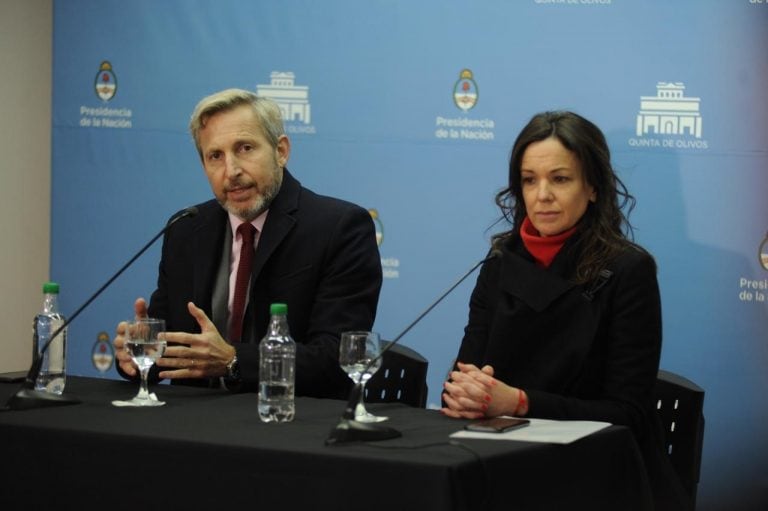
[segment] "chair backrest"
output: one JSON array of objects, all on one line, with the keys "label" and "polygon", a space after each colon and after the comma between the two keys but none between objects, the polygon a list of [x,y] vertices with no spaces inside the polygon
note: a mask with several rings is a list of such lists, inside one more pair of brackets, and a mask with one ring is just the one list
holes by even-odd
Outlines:
[{"label": "chair backrest", "polygon": [[688,493],[695,508],[696,495],[700,472],[701,458],[704,430],[704,418],[703,414],[704,390],[690,380],[669,371],[659,370],[654,393],[657,411],[664,429],[664,446],[674,468],[679,476],[681,483]]},{"label": "chair backrest", "polygon": [[[370,403],[393,402],[400,402],[411,406],[425,408],[427,400],[427,377],[428,361],[417,352],[403,345],[397,344],[386,351],[382,358],[382,366],[365,385],[365,401]],[[389,345],[385,340],[382,344],[382,349]]]}]

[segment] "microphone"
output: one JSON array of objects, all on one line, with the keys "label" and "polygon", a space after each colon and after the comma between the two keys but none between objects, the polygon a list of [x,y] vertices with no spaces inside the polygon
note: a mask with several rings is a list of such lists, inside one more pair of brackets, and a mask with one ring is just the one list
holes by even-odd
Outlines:
[{"label": "microphone", "polygon": [[52,342],[73,320],[129,267],[160,237],[173,225],[184,217],[195,217],[198,213],[198,207],[192,206],[181,211],[171,218],[162,230],[158,233],[124,265],[64,322],[59,328],[55,330],[46,343],[34,354],[32,363],[20,390],[8,400],[2,410],[21,410],[44,407],[78,404],[80,400],[72,396],[60,395],[34,390],[35,384],[40,372],[44,354]]},{"label": "microphone", "polygon": [[[357,441],[377,441],[401,437],[401,433],[393,428],[374,423],[362,423],[354,420],[356,406],[363,391],[363,384],[358,382],[352,389],[347,405],[338,424],[334,428],[325,442],[326,446]],[[369,362],[361,374],[367,374],[375,363],[383,357],[385,353],[398,343],[401,338],[406,334],[428,314],[446,297],[480,266],[499,256],[502,252],[494,245],[488,257],[479,261],[466,272],[453,284],[445,291],[383,349],[380,354]]]}]

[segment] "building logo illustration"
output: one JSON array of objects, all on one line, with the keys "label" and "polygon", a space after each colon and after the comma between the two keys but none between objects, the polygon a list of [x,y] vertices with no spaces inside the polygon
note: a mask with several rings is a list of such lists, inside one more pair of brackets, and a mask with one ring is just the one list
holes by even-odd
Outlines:
[{"label": "building logo illustration", "polygon": [[656,86],[657,91],[656,96],[640,96],[640,109],[636,121],[636,133],[638,137],[651,134],[662,135],[692,136],[698,139],[702,139],[702,118],[700,114],[700,97],[684,97],[685,85],[681,82],[658,82]]},{"label": "building logo illustration", "polygon": [[459,80],[454,84],[453,97],[454,102],[458,108],[465,112],[471,110],[477,103],[479,95],[477,85],[473,78],[473,74],[471,70],[467,69],[463,69],[460,73]]},{"label": "building logo illustration", "polygon": [[377,246],[381,247],[383,240],[383,225],[379,217],[378,211],[371,207],[368,211],[374,223]]},{"label": "building logo illustration", "polygon": [[115,74],[109,61],[102,61],[99,71],[96,76],[94,86],[96,94],[105,102],[111,100],[115,95],[117,91],[117,79]]},{"label": "building logo illustration", "polygon": [[92,349],[92,361],[93,365],[99,372],[104,373],[108,371],[112,366],[115,358],[114,349],[111,345],[109,335],[105,332],[101,331],[97,336],[97,340]]},{"label": "building logo illustration", "polygon": [[291,72],[273,71],[270,75],[270,84],[257,84],[256,89],[257,95],[269,98],[276,102],[280,109],[283,119],[286,124],[286,132],[293,133],[315,134],[315,128],[311,123],[311,106],[309,100],[309,86],[295,85],[295,74]]},{"label": "building logo illustration", "polygon": [[768,272],[768,231],[766,235],[759,248],[759,253],[758,255],[761,266]]}]

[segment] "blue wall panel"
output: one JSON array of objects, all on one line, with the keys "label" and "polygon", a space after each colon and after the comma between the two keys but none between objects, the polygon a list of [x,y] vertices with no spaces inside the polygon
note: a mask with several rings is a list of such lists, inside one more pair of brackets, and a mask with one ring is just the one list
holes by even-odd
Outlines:
[{"label": "blue wall panel", "polygon": [[[245,0],[193,1],[55,0],[54,9],[53,219],[51,278],[61,283],[63,310],[72,311],[151,237],[174,211],[212,196],[186,129],[191,109],[202,96],[230,86],[257,90],[276,71],[293,73],[295,85],[307,87],[312,118],[288,122],[294,151],[288,168],[306,185],[321,193],[342,197],[378,212],[383,239],[380,249],[386,273],[376,327],[386,339],[394,336],[464,271],[485,255],[490,235],[500,229],[492,196],[505,184],[507,156],[515,135],[533,114],[545,109],[570,108],[595,121],[607,135],[619,173],[639,201],[632,218],[637,237],[658,259],[664,314],[663,368],[682,373],[705,388],[707,425],[699,509],[759,509],[768,499],[768,405],[762,393],[768,385],[767,301],[768,271],[756,255],[768,229],[768,102],[764,91],[768,78],[768,4],[756,1],[545,0],[462,2],[456,1],[354,0],[255,2]],[[97,376],[90,353],[100,331],[112,333],[117,322],[131,315],[133,298],[152,293],[159,253],[157,245],[70,326],[70,372]],[[430,359],[430,403],[436,406],[443,377],[460,344],[473,277],[402,340]],[[696,105],[701,132],[637,132],[638,120],[652,115],[640,105],[666,89],[660,82],[674,84]],[[479,95],[475,107],[464,112],[453,101],[454,87],[462,70],[470,70]],[[106,60],[117,92],[107,101],[96,95],[95,83]]]}]

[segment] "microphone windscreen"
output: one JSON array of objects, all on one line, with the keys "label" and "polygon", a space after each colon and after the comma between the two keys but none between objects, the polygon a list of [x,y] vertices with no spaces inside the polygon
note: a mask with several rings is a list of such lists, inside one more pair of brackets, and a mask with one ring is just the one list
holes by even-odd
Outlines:
[{"label": "microphone windscreen", "polygon": [[166,229],[170,228],[170,226],[174,224],[183,218],[188,217],[195,217],[198,213],[198,209],[195,205],[184,209],[178,212],[173,216],[170,219],[166,225]]}]

